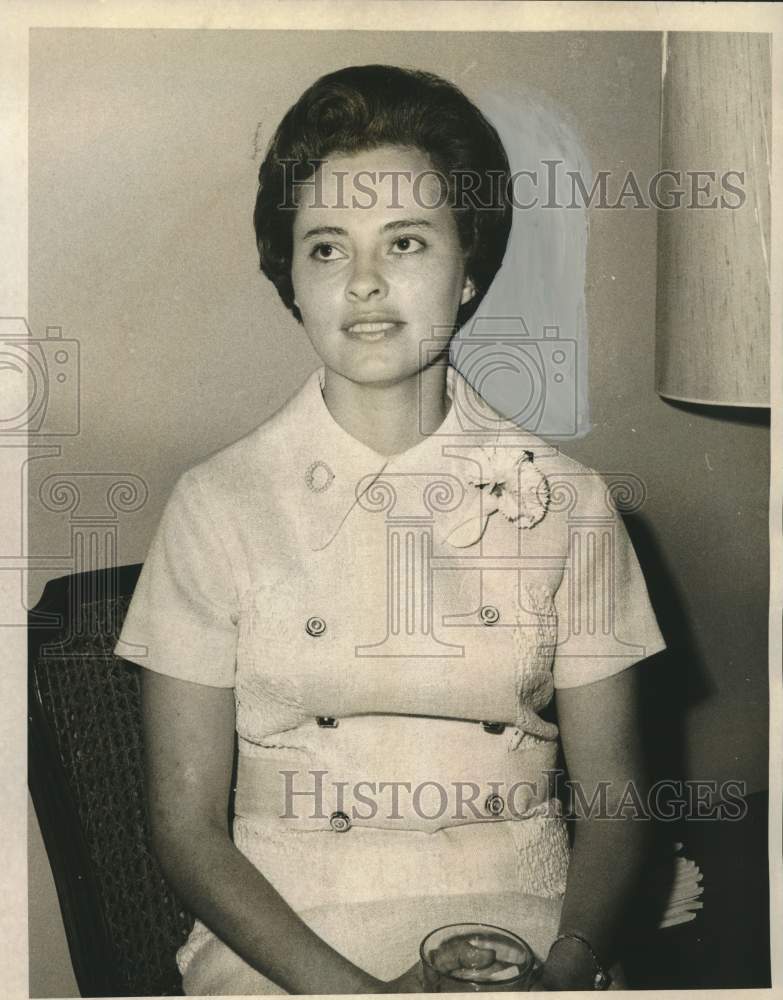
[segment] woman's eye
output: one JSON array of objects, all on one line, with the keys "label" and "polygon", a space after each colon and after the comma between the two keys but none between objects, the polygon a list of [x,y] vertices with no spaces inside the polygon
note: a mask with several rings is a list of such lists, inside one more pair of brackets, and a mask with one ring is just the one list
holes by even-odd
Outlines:
[{"label": "woman's eye", "polygon": [[396,239],[393,244],[400,254],[408,254],[417,252],[423,248],[425,244],[417,238],[408,236],[404,236]]},{"label": "woman's eye", "polygon": [[344,256],[334,245],[326,243],[320,243],[313,248],[310,254],[312,258],[322,261],[329,261],[339,259]]}]

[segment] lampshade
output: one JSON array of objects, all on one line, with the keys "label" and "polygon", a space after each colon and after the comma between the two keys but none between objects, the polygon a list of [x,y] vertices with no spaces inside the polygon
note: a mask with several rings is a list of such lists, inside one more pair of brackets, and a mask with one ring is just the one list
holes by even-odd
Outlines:
[{"label": "lampshade", "polygon": [[661,138],[661,169],[673,171],[661,188],[660,202],[678,207],[659,207],[656,342],[656,389],[662,396],[680,401],[735,406],[769,406],[769,239],[770,227],[769,160],[771,87],[770,74],[770,36],[764,34],[677,32],[664,35]]}]

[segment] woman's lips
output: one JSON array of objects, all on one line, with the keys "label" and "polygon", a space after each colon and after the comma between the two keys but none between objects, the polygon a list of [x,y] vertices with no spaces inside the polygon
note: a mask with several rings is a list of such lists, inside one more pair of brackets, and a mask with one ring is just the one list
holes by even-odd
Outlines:
[{"label": "woman's lips", "polygon": [[354,339],[371,342],[382,340],[399,330],[404,324],[400,321],[368,321],[356,322],[344,327],[346,335]]}]

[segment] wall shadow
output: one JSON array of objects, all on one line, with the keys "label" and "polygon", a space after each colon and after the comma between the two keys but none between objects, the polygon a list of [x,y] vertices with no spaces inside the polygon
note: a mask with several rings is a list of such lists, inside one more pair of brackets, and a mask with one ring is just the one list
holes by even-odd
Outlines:
[{"label": "wall shadow", "polygon": [[650,762],[652,779],[681,780],[685,775],[687,748],[686,717],[691,707],[708,697],[715,690],[697,643],[694,624],[685,613],[683,595],[678,579],[667,562],[650,524],[642,514],[625,515],[623,519],[644,573],[651,601],[667,646],[666,650],[650,658],[642,670],[642,725]]}]

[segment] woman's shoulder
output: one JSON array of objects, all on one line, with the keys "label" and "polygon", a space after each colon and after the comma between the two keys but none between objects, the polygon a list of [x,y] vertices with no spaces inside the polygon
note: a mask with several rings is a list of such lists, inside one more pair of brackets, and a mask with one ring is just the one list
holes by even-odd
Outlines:
[{"label": "woman's shoulder", "polygon": [[301,434],[297,431],[304,417],[310,384],[318,373],[313,373],[282,405],[262,422],[236,440],[221,447],[182,472],[177,486],[182,490],[206,492],[211,495],[236,500],[248,491],[256,496],[266,488],[271,488],[284,472],[283,464],[287,464]]},{"label": "woman's shoulder", "polygon": [[482,451],[494,454],[496,462],[507,466],[509,450],[513,453],[525,453],[533,462],[536,470],[544,477],[552,511],[574,516],[585,514],[608,516],[616,512],[618,485],[612,476],[608,476],[564,451],[560,443],[548,441],[497,412],[497,429],[481,443]]},{"label": "woman's shoulder", "polygon": [[642,481],[638,476],[624,471],[598,469],[569,455],[560,446],[543,443],[535,454],[535,464],[546,477],[551,510],[562,515],[572,523],[575,519],[600,520],[612,520],[621,514],[634,512],[644,502],[646,490]]},{"label": "woman's shoulder", "polygon": [[454,423],[466,440],[471,440],[483,450],[494,450],[507,456],[509,451],[528,452],[540,468],[553,475],[591,477],[600,477],[597,471],[563,451],[560,443],[546,440],[530,428],[517,422],[488,401],[456,367],[450,367],[448,376],[449,392],[455,405],[456,418]]},{"label": "woman's shoulder", "polygon": [[[518,424],[481,399],[483,410],[491,422],[484,427],[467,427],[467,433],[473,436],[477,444],[485,450],[489,448],[505,451],[509,449],[527,453],[542,470],[553,475],[588,477],[600,480],[602,476],[596,469],[577,459],[564,450],[560,442],[547,440],[524,426]],[[464,434],[467,421],[464,416],[459,418]]]},{"label": "woman's shoulder", "polygon": [[536,463],[551,477],[557,479],[589,482],[595,487],[603,487],[604,482],[602,474],[595,468],[575,458],[564,451],[560,445],[542,441],[538,448],[533,449]]}]

